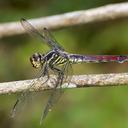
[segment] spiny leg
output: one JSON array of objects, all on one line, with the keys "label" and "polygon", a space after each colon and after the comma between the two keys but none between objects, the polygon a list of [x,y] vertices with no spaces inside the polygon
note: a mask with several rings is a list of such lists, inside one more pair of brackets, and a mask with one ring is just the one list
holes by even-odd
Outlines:
[{"label": "spiny leg", "polygon": [[40,78],[41,77],[45,77],[46,76],[47,77],[45,81],[45,83],[44,81],[42,85],[46,83],[49,79],[50,75],[49,77],[49,73],[48,68],[49,68],[47,62],[41,69],[41,73],[39,77]]}]

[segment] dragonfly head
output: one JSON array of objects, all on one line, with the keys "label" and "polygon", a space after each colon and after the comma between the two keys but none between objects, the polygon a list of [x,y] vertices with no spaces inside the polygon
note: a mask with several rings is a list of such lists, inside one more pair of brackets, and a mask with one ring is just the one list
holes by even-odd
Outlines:
[{"label": "dragonfly head", "polygon": [[30,61],[32,65],[34,68],[38,68],[41,67],[42,63],[43,65],[42,60],[44,59],[42,59],[44,55],[43,55],[39,53],[35,53],[30,57]]}]

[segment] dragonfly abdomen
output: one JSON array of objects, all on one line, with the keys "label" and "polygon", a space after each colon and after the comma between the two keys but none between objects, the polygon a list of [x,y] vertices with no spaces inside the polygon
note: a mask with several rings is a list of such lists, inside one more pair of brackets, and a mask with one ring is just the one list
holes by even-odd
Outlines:
[{"label": "dragonfly abdomen", "polygon": [[128,56],[126,55],[120,56],[122,55],[82,55],[74,54],[70,54],[69,58],[71,59],[69,59],[71,63],[88,63],[92,62],[93,63],[108,62],[118,62],[119,63],[128,62]]}]

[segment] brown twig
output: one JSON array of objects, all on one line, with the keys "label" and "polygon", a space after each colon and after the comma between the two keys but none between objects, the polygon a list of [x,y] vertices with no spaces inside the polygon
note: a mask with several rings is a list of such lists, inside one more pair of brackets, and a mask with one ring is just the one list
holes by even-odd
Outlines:
[{"label": "brown twig", "polygon": [[[128,73],[122,73],[116,74],[112,73],[114,74],[103,74],[87,75],[83,75],[73,76],[70,83],[67,86],[66,80],[65,83],[61,86],[64,88],[75,88],[96,87],[100,87],[113,86],[117,86],[128,85]],[[49,81],[44,84],[43,84],[46,79],[44,76],[44,78],[28,80],[18,81],[10,82],[0,83],[0,94],[10,94],[20,92],[22,92],[26,90],[32,85],[33,85],[30,89],[29,91],[39,91],[44,90],[53,89],[55,84],[55,76],[51,76],[49,80]]]},{"label": "brown twig", "polygon": [[[68,13],[46,17],[34,19],[30,20],[31,23],[38,29],[42,29],[43,27],[47,27],[50,29],[56,29],[60,28],[65,27],[76,25],[91,23],[100,22],[108,20],[110,21],[110,20],[122,18],[128,18],[128,2],[125,3],[113,4],[96,8],[87,10],[76,11]],[[21,26],[19,22],[13,22],[9,23],[6,23],[0,24],[0,38],[8,36],[10,36],[25,33],[24,29]]]}]

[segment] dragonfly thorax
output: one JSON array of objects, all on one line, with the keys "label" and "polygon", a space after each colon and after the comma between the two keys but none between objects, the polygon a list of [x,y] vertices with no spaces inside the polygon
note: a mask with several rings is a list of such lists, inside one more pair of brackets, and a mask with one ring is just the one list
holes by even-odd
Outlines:
[{"label": "dragonfly thorax", "polygon": [[34,68],[38,68],[41,67],[44,54],[36,53],[35,53],[30,57],[30,61],[32,65]]}]

